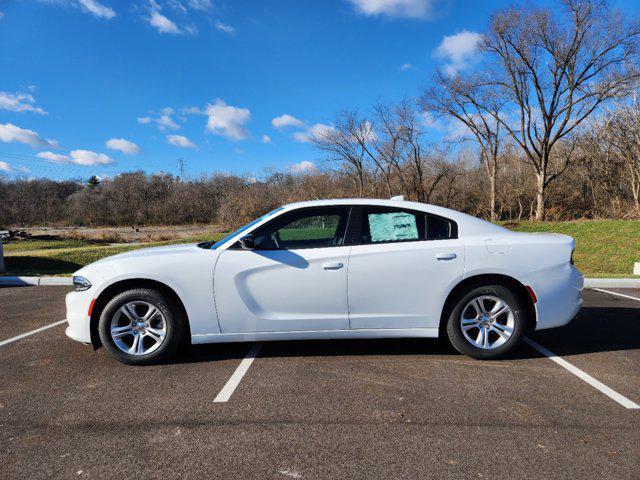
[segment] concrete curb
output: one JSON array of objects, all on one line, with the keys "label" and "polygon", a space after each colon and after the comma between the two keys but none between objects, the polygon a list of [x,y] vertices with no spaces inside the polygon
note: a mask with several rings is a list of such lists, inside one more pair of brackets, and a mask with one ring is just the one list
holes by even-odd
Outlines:
[{"label": "concrete curb", "polygon": [[585,288],[640,288],[640,278],[585,278],[584,283]]},{"label": "concrete curb", "polygon": [[26,276],[0,276],[0,286],[69,286],[73,285],[72,278],[70,277],[48,277]]},{"label": "concrete curb", "polygon": [[[71,277],[46,277],[24,276],[0,276],[0,286],[69,286],[73,284]],[[640,288],[640,278],[585,278],[584,283],[585,288]]]}]

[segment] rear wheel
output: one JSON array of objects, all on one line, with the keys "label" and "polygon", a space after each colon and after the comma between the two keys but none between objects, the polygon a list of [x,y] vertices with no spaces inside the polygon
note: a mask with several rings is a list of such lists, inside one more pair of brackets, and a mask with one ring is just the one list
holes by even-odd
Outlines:
[{"label": "rear wheel", "polygon": [[461,353],[477,359],[494,359],[505,355],[520,343],[526,326],[526,318],[522,303],[516,295],[509,289],[500,285],[490,285],[475,288],[460,297],[449,316],[446,329],[449,339],[454,347]]},{"label": "rear wheel", "polygon": [[180,316],[180,310],[168,299],[159,292],[151,289],[140,288],[123,292],[113,298],[105,307],[101,315],[99,323],[99,333],[102,343],[110,354],[120,361],[127,364],[145,364],[156,363],[169,357],[182,342],[185,330],[183,320]]}]

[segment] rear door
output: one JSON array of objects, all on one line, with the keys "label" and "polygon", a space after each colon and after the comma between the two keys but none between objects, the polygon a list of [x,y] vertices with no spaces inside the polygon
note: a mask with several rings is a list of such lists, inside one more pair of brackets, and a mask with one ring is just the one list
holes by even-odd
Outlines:
[{"label": "rear door", "polygon": [[354,232],[354,240],[349,259],[348,292],[350,327],[356,329],[438,328],[442,305],[451,287],[462,278],[464,267],[464,250],[457,236],[457,225],[451,220],[421,212],[401,208],[372,206],[354,209],[353,215],[357,215],[358,222]]},{"label": "rear door", "polygon": [[350,209],[345,207],[299,209],[282,215],[253,232],[256,248],[252,250],[245,250],[236,245],[222,253],[216,265],[214,275],[214,287],[216,307],[223,333],[282,332],[286,331],[349,330],[347,298],[347,264],[350,247],[345,245],[345,235]]}]

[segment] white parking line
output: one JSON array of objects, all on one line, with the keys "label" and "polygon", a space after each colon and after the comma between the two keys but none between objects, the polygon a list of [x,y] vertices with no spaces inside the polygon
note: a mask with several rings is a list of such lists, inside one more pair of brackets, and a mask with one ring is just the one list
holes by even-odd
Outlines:
[{"label": "white parking line", "polygon": [[262,342],[259,342],[254,344],[240,364],[216,397],[213,401],[220,403],[227,402],[239,384],[243,377],[258,354],[262,346]]},{"label": "white parking line", "polygon": [[640,298],[628,295],[610,291],[598,288],[592,288],[592,290],[593,290],[624,298],[633,300],[640,301]]},{"label": "white parking line", "polygon": [[0,347],[16,341],[31,335],[38,333],[67,322],[65,319],[60,321],[56,322],[37,329],[33,330],[11,338],[1,341],[0,342]]},{"label": "white parking line", "polygon": [[606,395],[621,405],[628,409],[640,409],[640,405],[630,400],[591,376],[555,354],[531,339],[527,337],[524,337],[523,341],[544,355],[576,376]]}]

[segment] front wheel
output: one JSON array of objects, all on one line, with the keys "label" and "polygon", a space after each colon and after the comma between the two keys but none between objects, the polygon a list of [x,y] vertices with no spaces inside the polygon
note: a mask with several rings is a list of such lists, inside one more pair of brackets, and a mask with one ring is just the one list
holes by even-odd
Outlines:
[{"label": "front wheel", "polygon": [[183,320],[180,316],[180,310],[168,299],[159,292],[151,289],[140,288],[126,291],[117,295],[107,304],[102,312],[99,322],[99,332],[100,338],[107,351],[118,360],[127,364],[147,364],[156,363],[165,359],[172,354],[181,343],[185,332]]},{"label": "front wheel", "polygon": [[526,322],[525,314],[522,303],[510,289],[500,285],[476,287],[460,297],[449,316],[446,329],[450,341],[459,352],[477,359],[494,359],[505,355],[520,343],[525,330]]}]

